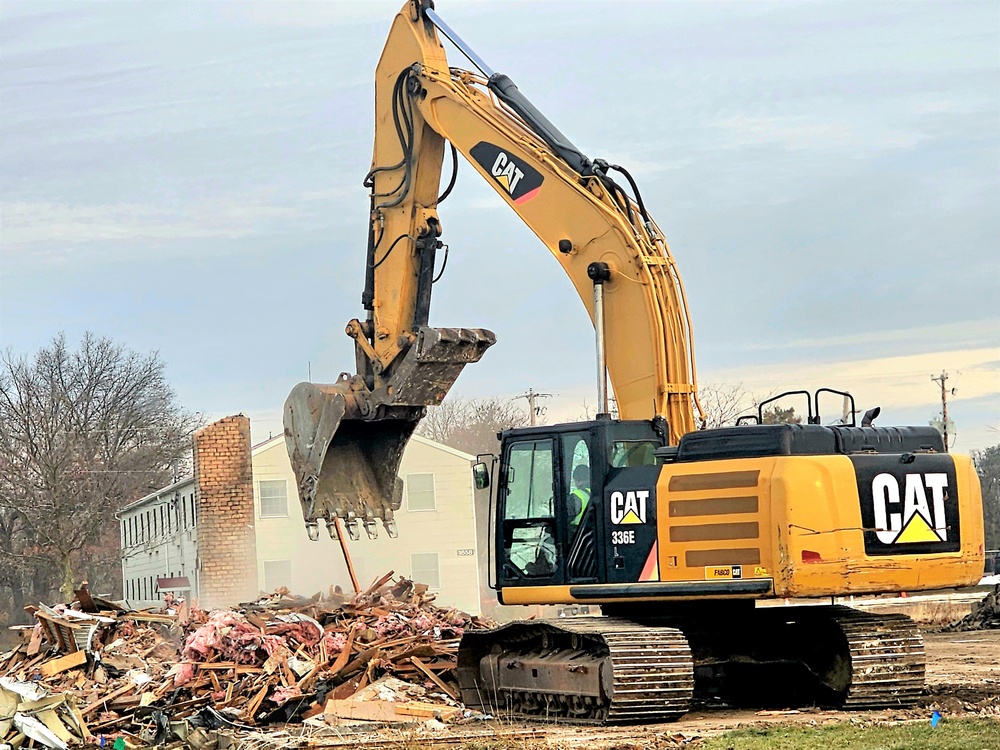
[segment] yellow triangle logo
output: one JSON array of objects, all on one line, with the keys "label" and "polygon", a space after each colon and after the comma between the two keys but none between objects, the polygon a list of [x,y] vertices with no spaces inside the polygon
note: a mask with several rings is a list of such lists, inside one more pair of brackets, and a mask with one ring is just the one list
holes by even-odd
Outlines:
[{"label": "yellow triangle logo", "polygon": [[501,183],[508,192],[510,192],[510,184],[508,176],[506,174],[502,174],[497,176],[497,180]]},{"label": "yellow triangle logo", "polygon": [[914,513],[910,520],[893,543],[941,542],[941,540],[937,533],[931,528],[920,513]]},{"label": "yellow triangle logo", "polygon": [[642,523],[640,519],[634,511],[629,511],[621,520],[620,524],[638,524]]}]

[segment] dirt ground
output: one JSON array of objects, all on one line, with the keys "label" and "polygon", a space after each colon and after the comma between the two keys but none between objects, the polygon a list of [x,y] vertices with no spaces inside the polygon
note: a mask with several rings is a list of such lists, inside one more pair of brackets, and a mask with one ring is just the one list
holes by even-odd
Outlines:
[{"label": "dirt ground", "polygon": [[973,716],[988,716],[1000,719],[1000,630],[951,633],[924,633],[927,658],[926,695],[917,707],[894,710],[850,712],[818,709],[791,711],[716,710],[691,712],[677,722],[647,726],[587,728],[548,727],[545,734],[551,746],[626,750],[682,746],[696,737],[706,737],[733,729],[780,723],[799,725],[821,725],[834,722],[881,723],[929,719],[932,712],[937,709],[944,717]]},{"label": "dirt ground", "polygon": [[[697,744],[697,740],[734,729],[777,724],[816,726],[847,721],[863,725],[929,720],[933,711],[938,710],[944,718],[974,716],[1000,718],[1000,630],[953,633],[925,633],[927,671],[925,696],[917,707],[876,711],[841,711],[817,709],[755,711],[751,710],[697,710],[672,723],[621,727],[584,726],[544,722],[496,721],[484,726],[470,725],[383,731],[345,739],[344,747],[398,747],[567,748],[594,748],[598,750],[663,750]],[[342,746],[336,741],[320,743],[326,747]]]}]

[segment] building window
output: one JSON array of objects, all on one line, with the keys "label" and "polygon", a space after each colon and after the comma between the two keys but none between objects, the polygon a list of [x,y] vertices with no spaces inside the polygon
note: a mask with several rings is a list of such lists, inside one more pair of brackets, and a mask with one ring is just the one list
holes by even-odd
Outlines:
[{"label": "building window", "polygon": [[287,481],[283,480],[259,480],[260,518],[277,517],[288,517],[287,490]]},{"label": "building window", "polygon": [[407,497],[407,510],[412,511],[432,511],[436,509],[436,505],[434,481],[434,475],[430,473],[419,473],[415,474],[408,474],[405,481]]},{"label": "building window", "polygon": [[263,563],[265,591],[269,593],[274,591],[281,587],[291,588],[291,560],[273,560],[269,561],[265,560]]},{"label": "building window", "polygon": [[438,553],[413,553],[411,556],[411,577],[414,582],[423,583],[434,589],[440,588],[439,561]]}]

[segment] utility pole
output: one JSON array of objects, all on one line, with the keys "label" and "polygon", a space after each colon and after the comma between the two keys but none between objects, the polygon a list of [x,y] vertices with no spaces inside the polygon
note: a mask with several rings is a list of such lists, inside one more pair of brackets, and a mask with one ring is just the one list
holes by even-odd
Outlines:
[{"label": "utility pole", "polygon": [[544,398],[550,398],[553,394],[535,392],[530,387],[525,394],[522,394],[518,397],[527,399],[529,406],[529,422],[530,426],[537,426],[537,416],[541,414],[544,408],[540,406],[536,406],[537,399]]},{"label": "utility pole", "polygon": [[[931,376],[931,380],[940,384],[941,391],[942,413],[942,424],[944,448],[947,453],[949,449],[948,419],[947,408],[947,397],[950,390],[945,386],[949,376],[943,369],[939,377]],[[950,392],[953,396],[957,390],[951,387]]]}]

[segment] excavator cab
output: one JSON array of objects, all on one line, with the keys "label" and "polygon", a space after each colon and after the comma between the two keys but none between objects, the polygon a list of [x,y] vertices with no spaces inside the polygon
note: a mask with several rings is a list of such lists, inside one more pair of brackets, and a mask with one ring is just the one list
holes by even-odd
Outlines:
[{"label": "excavator cab", "polygon": [[[592,421],[552,426],[513,429],[502,432],[502,446],[493,498],[497,519],[494,551],[498,562],[496,574],[498,588],[593,583],[616,578],[614,570],[634,566],[621,557],[603,555],[605,530],[600,522],[604,487],[627,468],[633,477],[647,474],[655,481],[658,451],[667,444],[666,424],[662,419],[620,421],[600,419]],[[479,476],[483,476],[486,466],[480,463]]]}]

